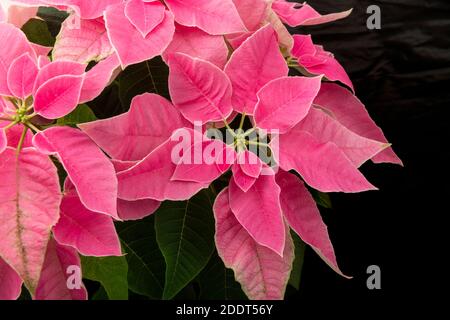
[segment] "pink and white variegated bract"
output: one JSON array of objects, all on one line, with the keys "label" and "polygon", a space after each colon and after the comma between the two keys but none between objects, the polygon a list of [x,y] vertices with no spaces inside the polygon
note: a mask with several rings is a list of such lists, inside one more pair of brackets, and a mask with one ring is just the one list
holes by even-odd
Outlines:
[{"label": "pink and white variegated bract", "polygon": [[[69,291],[62,280],[68,276],[63,268],[69,265],[79,265],[78,253],[96,256],[121,255],[120,245],[111,218],[120,219],[117,212],[117,179],[113,164],[90,138],[80,130],[67,126],[51,126],[53,120],[67,115],[77,107],[83,96],[87,99],[94,97],[100,93],[98,88],[85,87],[84,80],[90,76],[106,83],[115,64],[85,73],[86,65],[70,61],[46,61],[28,41],[22,31],[10,24],[0,22],[0,37],[11,45],[0,47],[0,170],[3,178],[0,184],[0,233],[2,240],[0,247],[0,255],[2,274],[1,296],[8,299],[18,298],[19,284],[24,283],[34,299],[86,299],[86,290]],[[57,169],[50,156],[61,164],[73,182],[77,196],[62,195]],[[42,130],[39,121],[34,122],[37,117],[51,127]],[[86,243],[89,236],[98,243]]]},{"label": "pink and white variegated bract", "polygon": [[[115,0],[109,0],[100,1],[94,5],[88,5],[84,2],[79,0],[19,0],[30,5],[55,6],[59,8],[70,8],[75,11],[64,23],[55,45],[54,58],[67,60],[88,62],[92,60],[100,60],[115,51],[123,69],[129,65],[145,61],[162,54],[174,40],[171,50],[181,47],[185,50],[203,52],[202,48],[208,51],[214,63],[224,64],[226,59],[226,47],[221,37],[226,34],[245,32],[246,28],[232,0],[199,0],[191,1],[167,0],[163,1],[151,0],[131,0],[127,1]],[[198,49],[189,47],[191,42],[200,40],[200,44],[195,44]],[[214,53],[216,44],[221,46],[222,51]],[[179,38],[180,32],[190,38]]]}]

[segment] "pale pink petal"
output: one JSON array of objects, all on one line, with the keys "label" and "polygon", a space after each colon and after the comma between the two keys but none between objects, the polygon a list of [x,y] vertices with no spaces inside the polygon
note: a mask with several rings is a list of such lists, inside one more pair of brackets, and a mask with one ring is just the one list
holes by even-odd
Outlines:
[{"label": "pale pink petal", "polygon": [[232,178],[235,183],[243,192],[247,192],[254,184],[258,178],[250,176],[243,172],[242,168],[239,164],[234,164],[232,167]]},{"label": "pale pink petal", "polygon": [[117,198],[117,181],[114,168],[110,161],[88,136],[76,129],[69,127],[52,127],[35,135],[33,139],[33,144],[42,152],[48,154],[56,154],[58,157],[76,188],[83,204],[92,211],[102,213],[118,218],[116,206]]},{"label": "pale pink petal", "polygon": [[339,81],[351,88],[354,92],[354,88],[351,80],[344,69],[331,53],[324,51],[323,48],[314,45],[310,36],[300,35],[294,35],[294,47],[291,54],[298,59],[299,65],[305,68],[309,73],[318,75],[323,74],[328,80],[335,81]]},{"label": "pale pink petal", "polygon": [[[218,129],[225,128],[226,126],[223,120],[220,121],[207,123],[206,126],[207,129],[209,129],[213,128]],[[234,111],[227,117],[227,119],[226,120],[228,124],[233,122],[239,114],[238,112]]]},{"label": "pale pink petal", "polygon": [[249,176],[254,178],[258,178],[261,173],[263,165],[262,161],[261,161],[257,155],[247,150],[245,150],[238,155],[237,162],[240,167],[245,174]]},{"label": "pale pink petal", "polygon": [[[172,200],[176,201],[189,199],[200,190],[208,187],[209,183],[200,183],[171,180],[176,168],[176,164],[180,160],[178,159],[176,163],[172,157],[174,151],[178,157],[183,155],[175,152],[177,146],[184,143],[175,138],[179,132],[186,132],[192,137],[194,131],[187,129],[181,129],[176,131],[168,140],[131,168],[118,174],[119,187],[118,198],[130,201],[144,199],[152,199],[161,201],[166,200]],[[190,146],[192,142],[185,142]]]},{"label": "pale pink petal", "polygon": [[275,32],[271,26],[267,25],[259,30],[244,42],[232,55],[225,68],[225,72],[229,77],[232,83],[233,89],[233,96],[232,101],[234,109],[239,112],[244,112],[247,114],[253,114],[255,106],[257,102],[257,92],[265,85],[272,80],[288,75],[288,68],[279,48]]},{"label": "pale pink petal", "polygon": [[165,6],[161,2],[155,1],[130,0],[126,3],[125,10],[125,14],[128,19],[136,28],[142,35],[144,38],[155,28],[164,20],[165,14]]},{"label": "pale pink petal", "polygon": [[347,157],[356,167],[360,167],[363,163],[372,158],[377,154],[389,146],[389,144],[365,138],[349,130],[322,110],[317,108],[312,108],[304,120],[299,123],[293,130],[297,130],[309,132],[311,134],[320,142],[325,143],[329,141],[335,144],[344,152]]},{"label": "pale pink petal", "polygon": [[140,161],[126,161],[115,159],[111,159],[111,161],[117,173],[128,170],[129,169],[138,163]]},{"label": "pale pink petal", "polygon": [[38,67],[41,69],[45,67],[47,65],[51,63],[51,61],[49,57],[48,56],[44,56],[42,55],[38,57]]},{"label": "pale pink petal", "polygon": [[161,203],[160,201],[150,199],[146,199],[134,201],[129,201],[121,199],[118,199],[117,205],[118,209],[118,213],[120,218],[125,221],[135,220],[139,220],[151,215],[160,207]]},{"label": "pale pink petal", "polygon": [[339,148],[337,145],[332,142],[323,143],[306,131],[296,130],[291,131],[274,138],[271,142],[272,150],[277,150],[274,155],[281,168],[287,171],[294,169],[301,175],[306,183],[312,187],[323,192],[359,192],[377,189],[368,182],[362,174]]},{"label": "pale pink petal", "polygon": [[271,4],[267,1],[257,0],[232,0],[240,16],[246,27],[249,31],[253,32],[259,29],[262,25],[267,13],[268,7]]},{"label": "pale pink petal", "polygon": [[3,8],[1,2],[0,5],[0,22],[5,22],[6,20],[6,14]]},{"label": "pale pink petal", "polygon": [[81,90],[83,84],[84,78],[83,76],[64,75],[65,76],[58,76],[47,81],[36,91],[34,98],[34,109],[36,113],[48,119],[55,119],[60,118],[68,114],[75,109],[78,104]]},{"label": "pale pink petal", "polygon": [[181,25],[177,25],[173,40],[166,50],[163,55],[164,60],[168,61],[168,56],[172,53],[178,52],[187,54],[187,55],[208,61],[223,69],[227,61],[228,55],[228,48],[222,35],[221,36],[211,35],[197,28],[187,27]]},{"label": "pale pink petal", "polygon": [[[301,24],[303,26],[312,26],[332,22],[346,18],[352,13],[353,9],[350,9],[345,11],[334,13],[323,15],[316,16],[314,17],[313,11],[315,10],[308,6],[310,5],[305,5],[304,7],[309,9],[309,13],[304,16],[309,16],[307,19],[302,21]],[[292,21],[294,24],[299,22]]]},{"label": "pale pink petal", "polygon": [[112,54],[114,50],[109,41],[103,18],[99,18],[91,20],[79,19],[79,23],[75,27],[72,20],[77,18],[73,15],[67,18],[62,24],[60,33],[57,37],[52,53],[53,61],[58,61],[62,60],[71,61],[82,63],[88,63],[91,61],[99,61],[107,57]]},{"label": "pale pink petal", "polygon": [[77,253],[73,248],[59,244],[52,238],[48,243],[45,259],[35,298],[37,300],[87,300],[87,291],[79,278],[80,284],[80,288],[71,288],[72,281],[69,277],[73,275],[74,270],[80,270],[79,276],[81,276],[81,264],[80,259]]},{"label": "pale pink petal", "polygon": [[34,83],[38,73],[38,69],[35,60],[31,57],[29,53],[25,53],[13,61],[10,67],[7,75],[8,85],[11,93],[16,97],[23,99],[27,98],[31,94],[33,90]]},{"label": "pale pink petal", "polygon": [[[47,57],[50,52],[53,48],[51,47],[43,46],[38,44],[32,43],[30,43],[37,57],[41,57],[42,56]],[[40,65],[39,67],[41,67]]]},{"label": "pale pink petal", "polygon": [[35,59],[35,54],[33,49],[30,45],[24,33],[19,29],[10,24],[6,23],[0,22],[0,39],[2,39],[2,43],[7,45],[0,46],[0,95],[11,96],[11,93],[8,86],[7,81],[7,76],[9,68],[12,62],[18,57],[28,52]]},{"label": "pale pink petal", "polygon": [[121,251],[120,242],[111,217],[93,212],[84,207],[77,194],[73,195],[66,195],[63,199],[60,208],[60,218],[53,231],[56,240],[61,244],[73,247],[81,254],[85,256],[121,256]]},{"label": "pale pink petal", "polygon": [[34,148],[23,148],[18,158],[14,149],[8,147],[0,156],[0,174],[2,178],[0,182],[0,231],[2,237],[0,244],[0,255],[20,276],[33,296],[38,283],[51,230],[58,220],[61,197],[57,171],[50,158],[40,153]]},{"label": "pale pink petal", "polygon": [[18,2],[33,6],[55,6],[62,9],[72,9],[79,16],[84,19],[92,19],[100,17],[108,6],[116,4],[121,2],[124,0],[97,0],[93,1],[79,0],[14,0]]},{"label": "pale pink petal", "polygon": [[[221,140],[208,140],[196,143],[191,146],[183,156],[177,165],[174,173],[171,179],[179,181],[186,181],[202,183],[210,183],[222,175],[223,172],[227,170],[231,165],[231,163],[226,164],[222,163],[222,156],[226,153],[225,148],[228,148]],[[222,165],[228,165],[228,168],[223,167],[219,168],[217,164]]]},{"label": "pale pink petal", "polygon": [[6,148],[8,144],[8,140],[5,132],[2,127],[0,130],[0,153],[2,153]]},{"label": "pale pink petal", "polygon": [[105,59],[101,61],[86,73],[80,95],[80,99],[79,103],[84,103],[90,101],[94,99],[102,93],[106,86],[114,79],[115,73],[120,67],[120,63],[116,54],[114,54]]},{"label": "pale pink petal", "polygon": [[[388,142],[382,131],[371,118],[363,104],[357,97],[347,90],[335,84],[330,84],[324,83],[314,103],[330,111],[335,119],[350,130],[364,137],[385,143],[389,143]],[[403,165],[399,157],[394,152],[390,146],[372,158],[372,162],[379,163],[385,162]]]},{"label": "pale pink petal", "polygon": [[271,1],[259,0],[233,0],[240,14],[242,19],[250,32],[249,31],[226,35],[226,38],[232,48],[236,49],[248,38],[261,27],[270,24],[277,34],[277,38],[280,46],[284,52],[289,52],[293,46],[293,40],[291,35],[286,27],[275,12],[271,9]]},{"label": "pale pink petal", "polygon": [[226,39],[232,48],[236,49],[249,37],[256,31],[261,27],[266,24],[265,22],[268,10],[270,9],[270,1],[252,0],[233,0],[233,1],[244,24],[249,31],[226,35]]},{"label": "pale pink petal", "polygon": [[[351,80],[345,70],[340,64],[337,60],[331,57],[328,57],[325,63],[318,65],[309,67],[305,65],[305,68],[309,73],[318,75],[323,74],[328,80],[335,81],[339,81],[344,84],[348,86],[354,92],[354,88]],[[302,66],[302,59],[300,59],[300,63]]]},{"label": "pale pink petal", "polygon": [[[22,287],[22,280],[15,270],[12,268],[0,257],[0,300],[16,300],[20,296]],[[1,12],[1,6],[0,9]]]},{"label": "pale pink petal", "polygon": [[66,195],[74,195],[72,196],[78,195],[76,188],[76,187],[70,179],[70,177],[66,177],[66,178],[64,181],[63,190],[63,194]]},{"label": "pale pink petal", "polygon": [[258,128],[269,130],[277,129],[281,133],[287,132],[307,115],[315,98],[320,90],[322,76],[312,78],[308,77],[284,77],[271,81],[258,92],[258,102],[255,109],[254,119]]},{"label": "pale pink petal", "polygon": [[86,67],[86,65],[75,62],[69,61],[53,61],[55,62],[45,63],[41,68],[37,76],[34,86],[33,93],[36,94],[37,90],[46,82],[51,79],[55,78],[59,76],[68,75],[80,76],[83,75]]},{"label": "pale pink petal", "polygon": [[227,146],[227,147],[223,149],[221,153],[220,152],[217,158],[217,164],[216,162],[217,167],[222,174],[226,172],[230,167],[230,165],[234,164],[236,161],[237,154],[234,148],[230,146]]},{"label": "pale pink petal", "polygon": [[230,180],[229,192],[230,206],[239,223],[245,228],[258,244],[266,247],[272,250],[281,256],[283,254],[286,236],[280,203],[280,189],[276,183],[274,174],[272,175],[261,175],[247,192],[240,189],[233,180]]},{"label": "pale pink petal", "polygon": [[[13,0],[14,2],[23,4],[23,5],[27,7],[34,6],[44,6],[48,4],[51,0]],[[11,0],[7,0],[5,1],[9,1]],[[56,1],[58,0],[53,0]]]},{"label": "pale pink petal", "polygon": [[225,73],[216,66],[207,61],[191,57],[181,53],[176,53],[169,56],[169,65],[170,69],[169,80],[169,88],[172,100],[174,104],[186,118],[193,123],[197,120],[203,124],[208,122],[221,120],[228,117],[232,111],[232,106],[231,102],[232,90],[230,81]]},{"label": "pale pink petal", "polygon": [[147,93],[133,98],[130,109],[127,113],[111,118],[88,123],[80,124],[79,128],[84,132],[114,159],[129,161],[141,160],[170,137],[173,131],[184,126],[185,122],[182,118],[180,114],[171,103],[164,98],[154,94]]},{"label": "pale pink petal", "polygon": [[346,18],[352,13],[352,9],[346,11],[324,15],[319,14],[319,13],[306,3],[300,4],[293,2],[288,2],[284,0],[276,0],[272,5],[273,9],[284,22],[293,27],[300,26],[308,26],[322,24]]},{"label": "pale pink petal", "polygon": [[245,31],[245,27],[234,5],[232,0],[165,0],[166,4],[173,13],[177,22],[183,25],[193,27],[197,27],[210,34],[217,35],[221,35]]},{"label": "pale pink petal", "polygon": [[[17,148],[19,142],[25,127],[22,124],[18,124],[7,130],[6,134],[8,145],[9,146],[13,148]],[[33,135],[30,130],[28,130],[23,141],[23,147],[31,147],[32,145],[32,139]],[[1,127],[4,125],[2,124],[0,126]]]},{"label": "pale pink petal", "polygon": [[8,22],[14,25],[19,28],[20,28],[28,21],[33,18],[37,16],[38,8],[36,7],[25,7],[16,5],[12,5],[10,6],[9,6],[7,14],[8,18]]},{"label": "pale pink petal", "polygon": [[295,34],[297,35],[293,35],[294,43],[291,53],[293,57],[299,58],[306,55],[315,55],[317,51],[316,47],[314,44],[312,40],[311,35],[305,35]]},{"label": "pale pink petal", "polygon": [[[159,207],[161,203],[160,201],[150,199],[146,199],[133,201],[129,201],[118,198],[117,201],[117,206],[118,214],[121,219],[125,221],[142,219],[154,213]],[[138,161],[124,161],[113,159],[111,159],[117,173],[127,170],[136,165]]]},{"label": "pale pink petal", "polygon": [[161,54],[167,47],[171,41],[175,30],[174,21],[172,13],[166,10],[164,20],[144,38],[140,32],[130,23],[124,13],[125,4],[118,4],[113,6],[108,7],[105,13],[105,18],[106,26],[109,38],[118,55],[120,61],[123,68],[129,65],[141,62],[152,58]]},{"label": "pale pink petal", "polygon": [[[307,54],[298,59],[298,64],[302,67],[307,71],[309,71],[305,68],[310,68],[319,67],[323,65],[327,62],[328,57],[325,55],[313,54],[315,55],[309,54]],[[312,75],[312,72],[308,72],[311,73]]]},{"label": "pale pink petal", "polygon": [[2,97],[0,97],[0,113],[6,112],[4,111],[7,109],[7,105],[4,98]]},{"label": "pale pink petal", "polygon": [[281,47],[286,52],[290,52],[293,47],[293,40],[292,36],[277,14],[273,10],[272,8],[268,8],[265,21],[264,20],[263,25],[267,24],[267,23],[271,25],[275,30],[278,37],[278,41]]},{"label": "pale pink petal", "polygon": [[226,267],[233,269],[236,279],[241,285],[243,290],[250,299],[257,300],[283,300],[285,291],[290,274],[294,257],[294,246],[289,232],[283,224],[286,235],[286,240],[283,245],[284,249],[282,256],[265,247],[258,244],[241,225],[235,217],[230,208],[228,189],[224,189],[218,196],[214,204],[214,213],[216,221],[216,228],[215,241],[217,250]]},{"label": "pale pink petal", "polygon": [[281,170],[277,175],[276,180],[281,189],[281,194],[280,196],[283,213],[292,229],[297,233],[304,242],[311,246],[324,261],[336,272],[342,276],[347,277],[341,271],[338,266],[332,244],[328,234],[327,227],[322,220],[320,213],[312,196],[299,178],[292,174]]},{"label": "pale pink petal", "polygon": [[243,42],[249,38],[253,33],[251,32],[242,32],[244,33],[240,33],[229,35],[226,36],[226,39],[231,48],[235,50],[236,49],[240,46],[241,46]]}]

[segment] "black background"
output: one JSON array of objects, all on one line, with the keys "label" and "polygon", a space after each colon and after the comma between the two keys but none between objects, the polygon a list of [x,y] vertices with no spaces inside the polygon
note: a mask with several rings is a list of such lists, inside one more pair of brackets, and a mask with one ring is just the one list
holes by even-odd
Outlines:
[{"label": "black background", "polygon": [[[436,1],[414,0],[379,0],[375,1],[357,0],[311,0],[307,2],[322,14],[354,8],[352,15],[344,20],[321,26],[296,28],[297,33],[312,33],[314,42],[324,45],[326,50],[331,51],[347,70],[354,83],[357,95],[365,104],[372,117],[382,129],[406,167],[385,164],[375,165],[368,163],[362,167],[363,174],[381,190],[358,194],[332,194],[333,210],[322,210],[324,219],[328,226],[340,266],[344,273],[354,276],[352,280],[343,279],[332,272],[311,250],[307,250],[300,292],[290,299],[321,302],[325,308],[329,302],[342,302],[344,308],[350,308],[356,301],[379,307],[379,303],[404,301],[431,296],[436,293],[430,286],[445,288],[446,276],[445,263],[448,250],[443,245],[447,244],[444,220],[449,213],[448,205],[450,194],[448,184],[449,145],[445,135],[449,135],[448,127],[450,102],[450,4],[448,0]],[[368,290],[366,286],[366,268],[373,264],[381,267],[381,290]],[[367,8],[374,4],[381,8],[381,30],[368,30],[366,23],[368,17]]]}]

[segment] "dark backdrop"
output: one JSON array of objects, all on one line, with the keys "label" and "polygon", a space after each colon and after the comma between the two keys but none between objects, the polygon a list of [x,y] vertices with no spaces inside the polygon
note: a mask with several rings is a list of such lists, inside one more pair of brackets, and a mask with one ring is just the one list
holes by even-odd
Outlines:
[{"label": "dark backdrop", "polygon": [[[344,272],[355,277],[351,280],[345,280],[334,274],[311,250],[307,249],[300,293],[291,298],[323,303],[325,309],[330,302],[342,302],[341,308],[352,308],[356,302],[380,307],[379,303],[408,301],[413,298],[431,296],[435,291],[424,286],[431,285],[445,288],[445,260],[448,250],[443,245],[447,244],[444,219],[449,213],[448,204],[450,199],[448,166],[449,162],[448,140],[443,137],[449,134],[450,78],[450,1],[402,0],[310,0],[309,4],[322,13],[333,12],[354,7],[354,13],[345,20],[321,26],[296,29],[297,33],[311,33],[315,42],[324,45],[327,50],[333,52],[349,73],[354,83],[358,97],[364,102],[370,114],[383,130],[404,163],[404,168],[398,166],[365,164],[362,169],[367,178],[378,187],[380,191],[357,194],[332,194],[334,209],[322,211],[334,244],[339,264]],[[366,268],[373,263],[381,268],[381,291],[371,291],[366,288]],[[367,7],[374,4],[381,8],[381,30],[367,30]]]}]

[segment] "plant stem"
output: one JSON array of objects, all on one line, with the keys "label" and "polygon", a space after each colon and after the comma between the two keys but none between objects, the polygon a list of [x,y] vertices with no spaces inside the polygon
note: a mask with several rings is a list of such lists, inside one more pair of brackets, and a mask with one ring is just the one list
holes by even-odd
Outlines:
[{"label": "plant stem", "polygon": [[36,116],[37,114],[38,113],[34,112],[31,114],[26,116],[25,119],[28,120],[29,120]]},{"label": "plant stem", "polygon": [[30,122],[26,122],[25,125],[32,130],[36,132],[39,132],[42,131],[31,123]]},{"label": "plant stem", "polygon": [[262,146],[270,148],[270,145],[269,144],[255,141],[250,141],[252,140],[246,142],[250,145],[253,145]]},{"label": "plant stem", "polygon": [[12,103],[15,108],[15,109],[19,109],[19,108],[15,99],[11,97],[7,98],[7,100],[8,100]]},{"label": "plant stem", "polygon": [[239,130],[242,130],[243,128],[244,123],[245,121],[246,115],[245,111],[244,113],[242,113],[241,119],[240,121]]},{"label": "plant stem", "polygon": [[222,119],[227,129],[233,137],[236,137],[236,135],[229,125],[226,119]]},{"label": "plant stem", "polygon": [[0,117],[0,120],[7,121],[14,121],[14,119],[12,118],[4,117]]},{"label": "plant stem", "polygon": [[253,128],[252,128],[248,130],[244,133],[244,137],[246,137],[253,133],[256,129],[255,127]]},{"label": "plant stem", "polygon": [[3,128],[4,131],[6,131],[18,123],[20,122],[17,120],[16,120],[12,122]]},{"label": "plant stem", "polygon": [[16,156],[18,157],[22,149],[23,145],[26,135],[28,129],[29,128],[25,127],[24,128],[21,135],[16,151]]}]

